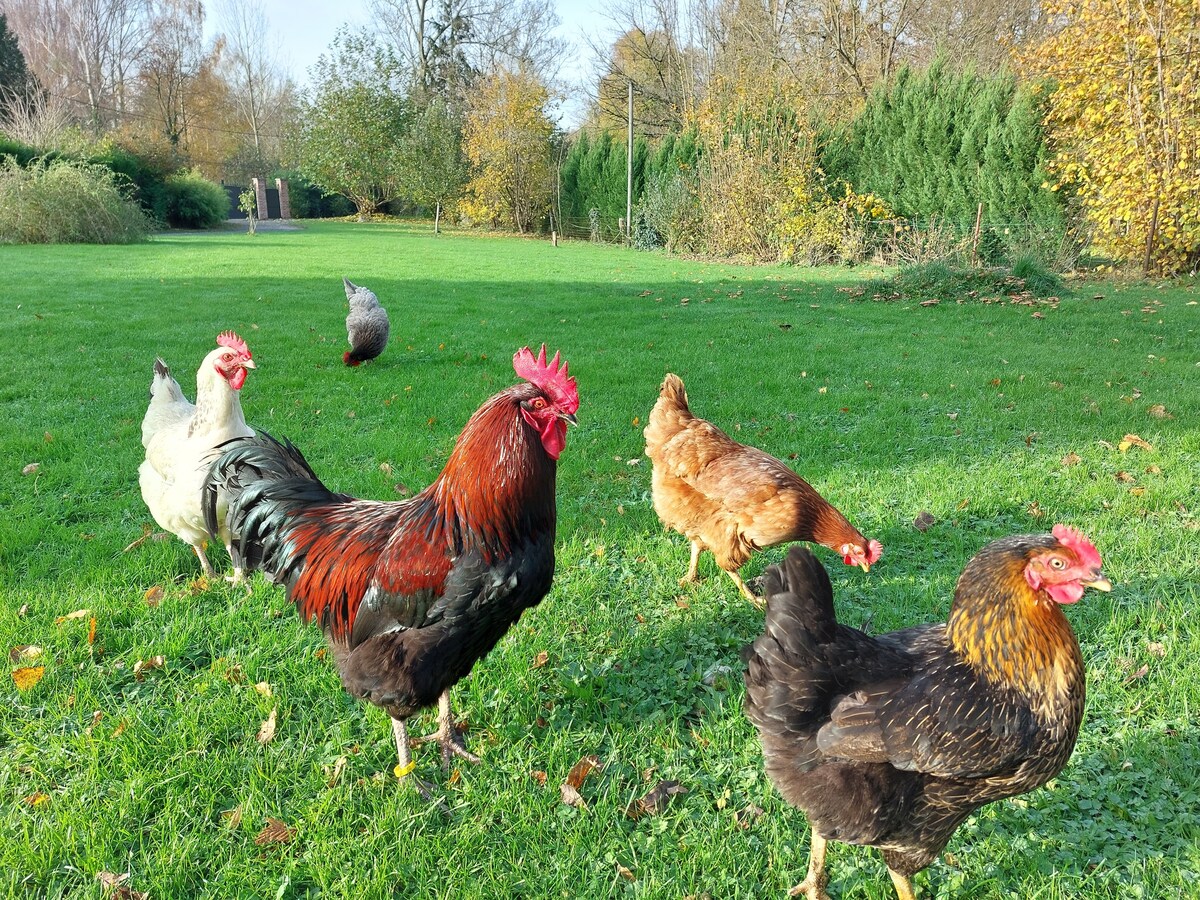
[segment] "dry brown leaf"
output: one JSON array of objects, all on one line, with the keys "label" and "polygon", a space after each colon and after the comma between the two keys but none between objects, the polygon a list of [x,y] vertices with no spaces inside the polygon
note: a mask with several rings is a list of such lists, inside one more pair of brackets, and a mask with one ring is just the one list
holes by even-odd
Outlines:
[{"label": "dry brown leaf", "polygon": [[157,607],[160,603],[164,595],[164,588],[159,585],[155,585],[145,591],[143,600],[149,607]]},{"label": "dry brown leaf", "polygon": [[549,657],[548,652],[544,651],[540,651],[535,657],[531,665],[531,668],[540,668],[544,666],[548,663]]},{"label": "dry brown leaf", "polygon": [[146,672],[163,667],[165,664],[165,657],[162,655],[157,655],[147,659],[138,661],[134,664],[133,671],[135,679],[140,681],[144,679]]},{"label": "dry brown leaf", "polygon": [[22,475],[25,476],[35,474],[39,471],[41,464],[38,462],[34,462],[26,465],[22,468]]},{"label": "dry brown leaf", "polygon": [[239,805],[230,810],[226,810],[221,813],[222,817],[226,820],[227,827],[231,829],[235,829],[239,827],[242,821],[243,815],[242,809]]},{"label": "dry brown leaf", "polygon": [[1146,492],[1146,488],[1137,486],[1130,489],[1130,494],[1134,496],[1143,496]]},{"label": "dry brown leaf", "polygon": [[1147,651],[1153,656],[1162,659],[1166,654],[1166,646],[1161,642],[1147,642],[1146,647]]},{"label": "dry brown leaf", "polygon": [[22,802],[34,808],[38,808],[46,804],[50,801],[50,796],[44,792],[39,791],[23,797]]},{"label": "dry brown leaf", "polygon": [[1142,679],[1149,673],[1149,666],[1144,664],[1137,670],[1125,679],[1126,684]]},{"label": "dry brown leaf", "polygon": [[296,833],[294,829],[289,828],[285,823],[275,817],[267,817],[267,824],[255,838],[255,845],[261,845],[279,843],[286,843],[292,840]]},{"label": "dry brown leaf", "polygon": [[201,575],[187,585],[187,589],[189,594],[193,596],[206,592],[210,589],[210,579],[205,575]]},{"label": "dry brown leaf", "polygon": [[1168,412],[1163,404],[1154,404],[1147,411],[1150,416],[1162,419],[1171,419],[1175,417]]},{"label": "dry brown leaf", "polygon": [[564,804],[578,808],[586,808],[585,802],[577,789],[565,783],[560,785],[560,799]]},{"label": "dry brown leaf", "polygon": [[22,604],[18,611],[17,615],[22,618],[26,616],[28,612],[30,604],[26,603]]},{"label": "dry brown leaf", "polygon": [[565,783],[577,789],[581,787],[584,781],[593,771],[602,769],[602,764],[596,755],[588,755],[581,758],[568,773]]},{"label": "dry brown leaf", "polygon": [[1076,465],[1082,461],[1082,458],[1074,452],[1069,452],[1062,458],[1061,463],[1063,466],[1068,467]]},{"label": "dry brown leaf", "polygon": [[1117,481],[1123,483],[1132,483],[1135,479],[1131,474],[1125,471],[1118,471],[1114,476]]},{"label": "dry brown leaf", "polygon": [[63,616],[60,616],[55,619],[55,624],[58,625],[62,624],[67,621],[83,619],[91,615],[91,610],[86,608],[77,610]]},{"label": "dry brown leaf", "polygon": [[87,642],[89,645],[94,645],[97,631],[97,620],[94,616],[89,619],[89,626],[87,638]]},{"label": "dry brown leaf", "polygon": [[961,511],[967,508],[969,504],[969,498],[964,498],[958,505],[956,508],[957,511]]},{"label": "dry brown leaf", "polygon": [[44,651],[41,647],[34,645],[20,645],[12,647],[9,654],[10,663],[16,663],[20,661],[32,661],[41,657]]},{"label": "dry brown leaf", "polygon": [[[273,693],[268,681],[263,680],[254,684],[255,691],[266,698],[272,698]],[[240,670],[240,667],[236,667]]]},{"label": "dry brown leaf", "polygon": [[264,745],[270,742],[273,738],[275,734],[277,722],[277,708],[273,708],[268,717],[261,725],[256,737],[257,742]]},{"label": "dry brown leaf", "polygon": [[130,878],[130,872],[119,874],[111,873],[106,871],[97,872],[95,878],[102,883],[105,889],[111,890],[117,888]]},{"label": "dry brown leaf", "polygon": [[626,816],[635,820],[645,815],[654,815],[663,811],[672,796],[689,792],[687,788],[681,785],[679,781],[669,780],[662,780],[644,796],[636,801],[631,802],[625,811]]},{"label": "dry brown leaf", "polygon": [[546,772],[541,770],[535,770],[530,772],[530,776],[537,782],[539,786],[545,786],[548,776]]},{"label": "dry brown leaf", "polygon": [[1152,464],[1144,470],[1147,474],[1158,475],[1162,475],[1162,470],[1159,466]]},{"label": "dry brown leaf", "polygon": [[929,512],[922,510],[916,517],[913,522],[913,527],[920,532],[924,532],[938,520]]},{"label": "dry brown leaf", "polygon": [[746,808],[734,814],[735,823],[737,827],[743,830],[749,830],[752,826],[754,822],[764,814],[764,809],[753,804],[749,804]]},{"label": "dry brown leaf", "polygon": [[1127,433],[1117,444],[1119,452],[1127,452],[1131,447],[1135,447],[1148,451],[1153,451],[1153,446],[1137,435]]},{"label": "dry brown leaf", "polygon": [[1034,518],[1040,518],[1044,517],[1045,513],[1040,506],[1039,502],[1035,500],[1030,502],[1027,508],[1027,513]]},{"label": "dry brown leaf", "polygon": [[616,863],[616,870],[619,875],[631,882],[636,880],[636,875],[629,869],[620,863]]},{"label": "dry brown leaf", "polygon": [[128,721],[123,718],[121,720],[113,731],[111,737],[115,738],[121,735],[128,727]]},{"label": "dry brown leaf", "polygon": [[17,668],[11,672],[12,678],[18,690],[23,691],[29,690],[35,686],[42,680],[44,673],[45,666],[30,666]]},{"label": "dry brown leaf", "polygon": [[99,710],[95,710],[92,715],[91,722],[84,730],[85,734],[90,736],[95,728],[104,717],[104,713]]}]

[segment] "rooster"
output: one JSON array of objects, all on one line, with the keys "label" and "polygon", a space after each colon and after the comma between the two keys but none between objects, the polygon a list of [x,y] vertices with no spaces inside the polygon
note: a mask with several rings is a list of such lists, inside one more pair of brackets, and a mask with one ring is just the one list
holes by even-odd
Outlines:
[{"label": "rooster", "polygon": [[[147,452],[138,472],[142,497],[157,523],[192,547],[207,577],[216,577],[205,551],[211,533],[206,529],[200,502],[201,485],[218,445],[228,440],[254,434],[245,422],[239,398],[249,370],[257,368],[247,344],[231,330],[217,336],[217,348],[208,353],[197,371],[196,405],[189,403],[161,357],[155,361],[148,408],[142,423],[142,442]],[[229,547],[229,532],[223,527],[213,532]],[[239,581],[241,573],[235,568],[233,580]],[[223,522],[224,508],[219,515]]]},{"label": "rooster", "polygon": [[[205,514],[210,528],[217,524],[216,496],[229,493],[235,558],[283,586],[305,620],[319,622],[329,641],[345,690],[384,709],[391,718],[401,778],[414,769],[404,720],[437,701],[439,708],[437,739],[446,766],[455,755],[474,762],[452,716],[449,691],[551,587],[554,565],[556,464],[579,404],[576,383],[557,353],[548,363],[544,345],[536,359],[527,347],[514,354],[514,371],[524,381],[489,398],[467,422],[441,474],[425,491],[402,501],[365,501],[326,489],[297,449],[265,435],[231,441],[217,460],[204,487]],[[427,784],[415,779],[421,794],[431,797]]]},{"label": "rooster", "polygon": [[824,858],[828,839],[881,848],[899,899],[914,899],[911,877],[933,861],[962,822],[982,805],[1036,789],[1063,770],[1076,742],[1084,709],[1085,679],[1079,644],[1059,605],[1078,602],[1087,588],[1110,591],[1096,547],[1076,529],[1056,524],[1051,534],[1008,537],[989,544],[970,561],[958,580],[947,624],[922,625],[874,638],[836,621],[828,573],[805,548],[792,548],[784,565],[767,569],[768,598],[765,632],[744,650],[747,716],[759,729],[768,775],[787,801],[805,811],[811,824],[811,851],[807,876],[791,893],[826,900]]},{"label": "rooster", "polygon": [[845,517],[790,468],[765,452],[736,442],[716,426],[691,414],[682,380],[674,374],[667,374],[645,430],[646,454],[652,461],[652,501],[664,526],[684,534],[691,542],[690,564],[680,584],[695,582],[700,554],[708,549],[745,597],[757,606],[761,603],[742,580],[738,572],[756,550],[797,540],[814,541],[837,552],[847,565],[859,565],[865,571],[881,557],[882,545],[876,540],[868,541]]},{"label": "rooster", "polygon": [[375,293],[368,289],[343,278],[349,309],[346,321],[348,339],[351,349],[343,354],[343,361],[347,366],[356,367],[363,362],[378,357],[387,346],[390,327],[387,312],[380,304]]}]

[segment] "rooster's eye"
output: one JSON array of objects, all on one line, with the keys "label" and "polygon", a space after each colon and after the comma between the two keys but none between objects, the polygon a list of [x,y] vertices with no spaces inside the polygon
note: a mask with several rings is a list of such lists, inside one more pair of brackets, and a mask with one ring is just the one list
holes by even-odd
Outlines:
[{"label": "rooster's eye", "polygon": [[538,410],[542,409],[546,407],[546,401],[541,397],[533,399],[532,404],[533,408]]}]

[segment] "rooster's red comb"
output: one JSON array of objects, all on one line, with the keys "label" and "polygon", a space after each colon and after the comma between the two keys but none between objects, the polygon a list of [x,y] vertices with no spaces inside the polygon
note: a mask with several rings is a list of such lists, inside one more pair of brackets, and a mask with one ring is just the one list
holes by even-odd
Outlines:
[{"label": "rooster's red comb", "polygon": [[228,330],[219,334],[217,338],[216,343],[220,346],[228,347],[243,356],[249,358],[251,357],[251,353],[245,341],[232,330]]},{"label": "rooster's red comb", "polygon": [[1101,556],[1092,542],[1078,530],[1065,524],[1056,524],[1052,530],[1053,536],[1064,546],[1073,551],[1081,563],[1094,569],[1099,569],[1101,565]]},{"label": "rooster's red comb", "polygon": [[534,357],[529,347],[522,348],[514,355],[513,364],[514,370],[517,375],[535,385],[548,395],[563,412],[572,414],[578,409],[579,401],[575,379],[569,376],[568,365],[565,361],[559,367],[560,353],[556,352],[552,360],[547,361],[545,344],[543,343],[538,356]]}]

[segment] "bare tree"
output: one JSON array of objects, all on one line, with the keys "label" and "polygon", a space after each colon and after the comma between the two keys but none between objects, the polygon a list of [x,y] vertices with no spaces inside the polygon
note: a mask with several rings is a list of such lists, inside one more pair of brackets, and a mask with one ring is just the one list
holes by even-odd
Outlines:
[{"label": "bare tree", "polygon": [[144,87],[144,101],[147,114],[160,124],[162,132],[174,149],[184,149],[189,116],[191,89],[207,60],[202,41],[205,14],[201,0],[159,0],[159,7],[153,23],[150,40],[143,57],[140,77]]},{"label": "bare tree", "polygon": [[281,113],[291,93],[291,84],[284,75],[261,0],[221,0],[218,9],[225,40],[225,53],[222,66],[238,114],[248,129],[255,151],[260,155],[277,150],[276,142],[266,147],[268,131],[279,134]]}]

